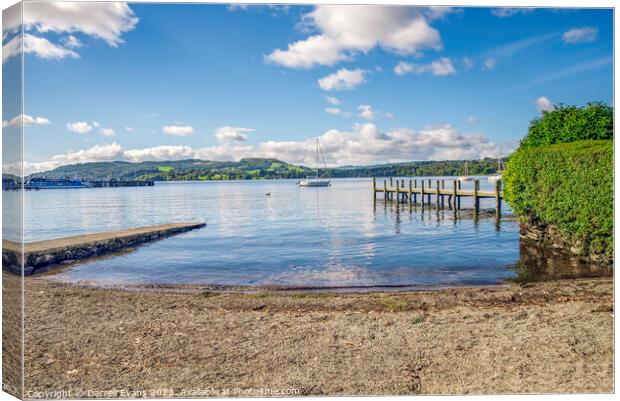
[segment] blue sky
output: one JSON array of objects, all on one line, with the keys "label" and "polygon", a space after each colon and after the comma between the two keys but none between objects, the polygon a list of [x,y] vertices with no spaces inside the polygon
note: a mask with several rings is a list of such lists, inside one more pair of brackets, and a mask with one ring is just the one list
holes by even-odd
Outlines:
[{"label": "blue sky", "polygon": [[[605,9],[528,9],[367,7],[363,6],[275,7],[172,4],[72,3],[32,3],[25,6],[25,157],[29,171],[48,169],[61,164],[106,160],[158,160],[192,158],[232,160],[250,156],[276,157],[289,162],[311,164],[313,138],[320,137],[329,165],[366,164],[412,160],[477,158],[509,153],[526,131],[530,120],[557,103],[581,105],[596,100],[613,103],[613,13]],[[4,69],[20,59],[9,55],[14,35],[5,22],[3,38]],[[3,127],[11,127],[11,114],[5,109]]]}]

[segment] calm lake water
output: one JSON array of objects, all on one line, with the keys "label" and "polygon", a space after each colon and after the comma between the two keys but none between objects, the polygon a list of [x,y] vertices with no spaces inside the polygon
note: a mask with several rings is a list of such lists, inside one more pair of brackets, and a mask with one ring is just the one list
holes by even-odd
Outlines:
[{"label": "calm lake water", "polygon": [[[66,281],[86,281],[104,285],[149,283],[172,284],[272,285],[314,287],[391,286],[429,287],[497,283],[516,274],[506,267],[519,260],[518,224],[507,219],[498,226],[494,218],[454,220],[451,211],[422,210],[383,202],[381,195],[374,203],[370,179],[335,179],[328,188],[298,188],[295,180],[157,183],[155,187],[135,188],[103,188],[25,191],[24,198],[26,214],[24,222],[25,240],[30,241],[125,228],[181,221],[204,220],[208,227],[141,246],[130,252],[64,267],[48,274],[50,278]],[[492,207],[494,200],[482,201],[482,207]],[[481,189],[491,188],[485,180],[481,180]],[[16,193],[5,191],[5,201]]]}]

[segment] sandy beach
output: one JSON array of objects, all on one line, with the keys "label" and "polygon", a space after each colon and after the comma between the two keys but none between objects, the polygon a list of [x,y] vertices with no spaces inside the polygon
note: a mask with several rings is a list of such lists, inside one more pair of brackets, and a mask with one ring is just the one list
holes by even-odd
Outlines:
[{"label": "sandy beach", "polygon": [[[121,396],[335,395],[553,393],[613,391],[613,280],[609,278],[565,280],[532,284],[410,292],[335,294],[318,293],[133,291],[93,288],[46,282],[38,278],[26,280],[26,397],[36,398],[60,395],[98,397]],[[16,277],[3,273],[5,283]]]}]

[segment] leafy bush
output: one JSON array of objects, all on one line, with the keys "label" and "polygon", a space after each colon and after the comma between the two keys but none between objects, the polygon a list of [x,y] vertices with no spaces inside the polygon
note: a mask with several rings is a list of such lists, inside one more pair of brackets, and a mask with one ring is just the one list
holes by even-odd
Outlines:
[{"label": "leafy bush", "polygon": [[530,125],[528,132],[521,142],[521,147],[526,147],[547,145],[585,140],[604,140],[613,139],[613,108],[601,102],[592,102],[581,108],[574,106],[558,105],[554,110],[544,111],[542,116],[533,120]]},{"label": "leafy bush", "polygon": [[581,241],[585,251],[600,253],[612,256],[613,252],[613,141],[578,141],[578,142],[520,149],[512,155],[503,176],[505,181],[505,195],[513,210],[522,218],[530,218],[543,224],[552,224],[558,228],[562,236],[572,241]]}]

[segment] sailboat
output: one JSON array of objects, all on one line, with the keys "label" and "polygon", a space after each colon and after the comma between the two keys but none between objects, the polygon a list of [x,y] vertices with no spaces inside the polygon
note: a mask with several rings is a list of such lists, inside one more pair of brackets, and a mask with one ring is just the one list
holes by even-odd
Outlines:
[{"label": "sailboat", "polygon": [[502,162],[500,157],[498,156],[497,160],[498,162],[498,169],[497,173],[488,177],[488,181],[493,182],[500,181],[502,178]]},{"label": "sailboat", "polygon": [[[317,137],[316,142],[316,176],[307,176],[306,178],[299,181],[298,184],[301,187],[325,187],[330,186],[330,179],[319,178],[319,157],[320,147],[319,142]],[[325,159],[323,158],[324,165],[326,169]],[[321,151],[321,157],[323,155]]]},{"label": "sailboat", "polygon": [[473,181],[474,179],[473,177],[469,176],[468,165],[468,161],[465,161],[465,170],[464,175],[458,177],[458,181],[464,182],[467,181]]}]

